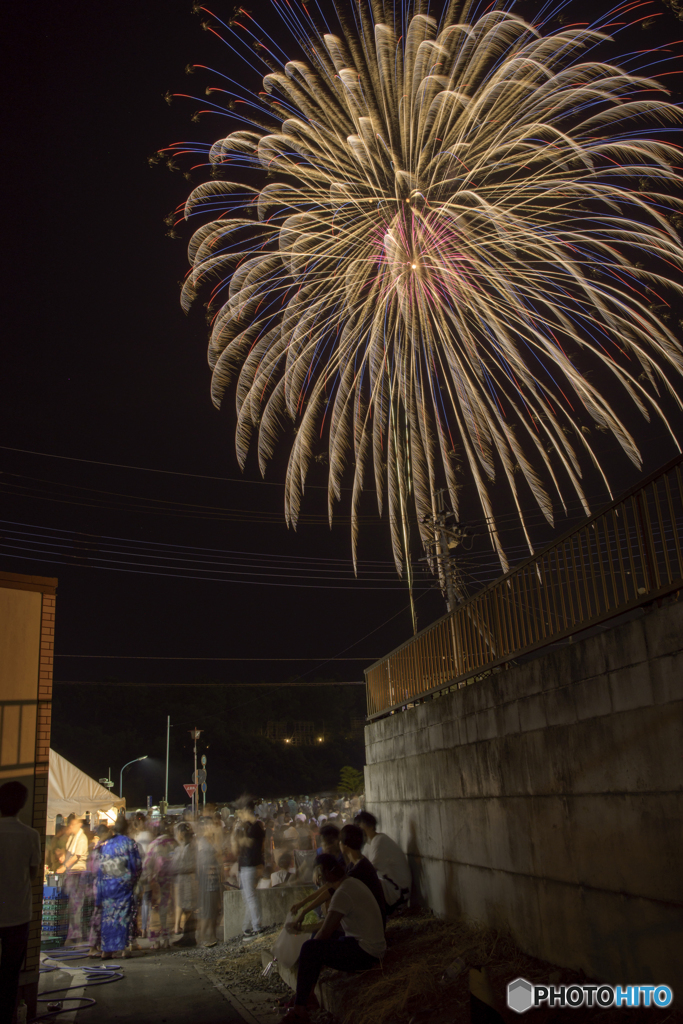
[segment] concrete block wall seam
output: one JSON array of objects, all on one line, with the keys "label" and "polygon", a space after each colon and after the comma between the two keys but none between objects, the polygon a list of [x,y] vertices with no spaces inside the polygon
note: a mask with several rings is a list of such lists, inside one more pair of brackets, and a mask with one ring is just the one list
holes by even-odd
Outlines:
[{"label": "concrete block wall seam", "polygon": [[578,718],[573,689],[571,686],[563,686],[544,692],[544,707],[546,720],[548,727],[563,725],[570,725],[576,722]]},{"label": "concrete block wall seam", "polygon": [[681,699],[681,680],[683,680],[683,650],[670,654],[657,656],[650,663],[650,678],[653,702],[660,705],[671,703]]},{"label": "concrete block wall seam", "polygon": [[649,664],[648,662],[637,665],[630,665],[608,673],[613,712],[628,710],[645,707],[654,703],[654,696],[651,682]]},{"label": "concrete block wall seam", "polygon": [[681,631],[676,609],[676,604],[671,604],[663,607],[658,615],[645,615],[641,621],[643,627],[649,659],[679,655],[683,649]]},{"label": "concrete block wall seam", "polygon": [[541,693],[533,693],[525,699],[520,699],[519,704],[519,709],[520,731],[525,732],[538,730],[546,728],[547,724],[546,711],[546,695]]},{"label": "concrete block wall seam", "polygon": [[641,664],[648,661],[649,655],[644,625],[644,618],[640,618],[601,634],[605,642],[606,667],[609,672]]},{"label": "concrete block wall seam", "polygon": [[[524,880],[530,882],[539,882],[546,886],[554,886],[563,887],[570,891],[577,890],[584,894],[594,893],[627,901],[631,900],[640,904],[649,903],[681,912],[683,905],[680,899],[662,899],[637,893],[628,892],[612,887],[603,887],[582,882],[577,883],[552,875],[539,875],[527,872],[513,870],[475,861],[451,858],[446,860],[429,852],[429,845],[419,846],[419,856],[423,864],[435,861],[450,865],[459,871],[465,869],[485,872],[492,876],[509,876],[514,879],[514,885]],[[681,921],[681,933],[683,936],[683,915]]]}]

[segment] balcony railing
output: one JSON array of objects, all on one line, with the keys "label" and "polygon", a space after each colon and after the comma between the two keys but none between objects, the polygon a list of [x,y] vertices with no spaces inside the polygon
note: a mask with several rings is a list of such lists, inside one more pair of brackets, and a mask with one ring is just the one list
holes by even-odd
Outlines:
[{"label": "balcony railing", "polygon": [[630,491],[491,584],[366,670],[368,718],[378,717],[446,687],[455,686],[479,674],[683,587],[683,483],[681,473],[683,456],[679,456]]}]

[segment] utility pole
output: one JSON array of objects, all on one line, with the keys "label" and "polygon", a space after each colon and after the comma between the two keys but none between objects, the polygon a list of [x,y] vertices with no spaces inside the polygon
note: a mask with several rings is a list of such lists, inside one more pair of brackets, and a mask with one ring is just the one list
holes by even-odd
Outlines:
[{"label": "utility pole", "polygon": [[448,543],[446,532],[446,511],[444,505],[444,490],[440,489],[435,493],[436,505],[436,511],[434,517],[434,530],[436,554],[440,577],[445,594],[448,613],[452,612],[456,605],[457,599],[454,593]]},{"label": "utility pole", "polygon": [[[435,561],[441,590],[449,613],[468,595],[459,577],[453,551],[459,547],[464,550],[471,550],[473,537],[469,534],[470,544],[466,549],[465,542],[468,538],[467,527],[455,521],[455,513],[446,508],[444,499],[445,489],[439,489],[434,494],[432,518],[426,515],[422,521],[426,524],[430,522],[433,540],[427,544],[429,561],[433,570]],[[450,518],[454,521],[449,525]]]},{"label": "utility pole", "polygon": [[163,813],[162,817],[166,815],[168,807],[168,789],[169,767],[170,734],[170,729],[171,725],[170,720],[170,714],[167,718],[167,735],[166,754],[165,777],[165,788]]}]

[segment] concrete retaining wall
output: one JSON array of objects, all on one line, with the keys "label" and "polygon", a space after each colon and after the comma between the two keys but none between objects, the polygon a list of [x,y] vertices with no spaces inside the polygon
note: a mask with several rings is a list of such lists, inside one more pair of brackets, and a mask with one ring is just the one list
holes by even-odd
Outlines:
[{"label": "concrete retaining wall", "polygon": [[454,692],[366,726],[366,805],[409,854],[419,895],[439,916],[463,917],[509,931],[528,953],[614,983],[663,982],[683,987],[683,872],[681,868],[683,801],[683,600]]},{"label": "concrete retaining wall", "polygon": [[[273,888],[256,890],[261,912],[261,922],[263,927],[284,923],[288,911],[293,904],[299,902],[314,891],[315,887],[311,885],[295,885],[291,886],[280,886]],[[223,925],[225,942],[243,933],[245,909],[241,890],[226,890],[223,895],[223,906],[224,916]]]}]

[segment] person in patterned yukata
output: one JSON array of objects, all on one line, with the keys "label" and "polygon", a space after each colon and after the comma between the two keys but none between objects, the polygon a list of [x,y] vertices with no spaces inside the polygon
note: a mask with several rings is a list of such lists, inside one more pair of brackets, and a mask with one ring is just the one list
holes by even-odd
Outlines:
[{"label": "person in patterned yukata", "polygon": [[158,907],[160,923],[160,935],[156,938],[152,935],[152,948],[169,948],[169,939],[168,916],[172,901],[175,874],[173,866],[173,854],[177,844],[170,833],[170,826],[162,825],[158,834],[150,843],[143,865],[143,882],[149,885],[152,890],[152,903]]},{"label": "person in patterned yukata", "polygon": [[99,825],[95,831],[95,836],[88,857],[84,874],[84,890],[86,894],[85,903],[92,906],[88,938],[89,948],[88,958],[100,958],[101,952],[101,921],[102,907],[97,905],[97,881],[101,844],[112,836],[112,829],[107,825]]},{"label": "person in patterned yukata", "polygon": [[141,856],[136,843],[127,836],[128,823],[124,815],[119,815],[114,826],[114,836],[103,843],[99,850],[99,862],[96,887],[96,903],[101,909],[101,937],[102,959],[110,959],[114,953],[120,953],[125,957],[131,956],[130,947],[134,937],[137,908],[135,896],[135,887],[142,870]]}]

